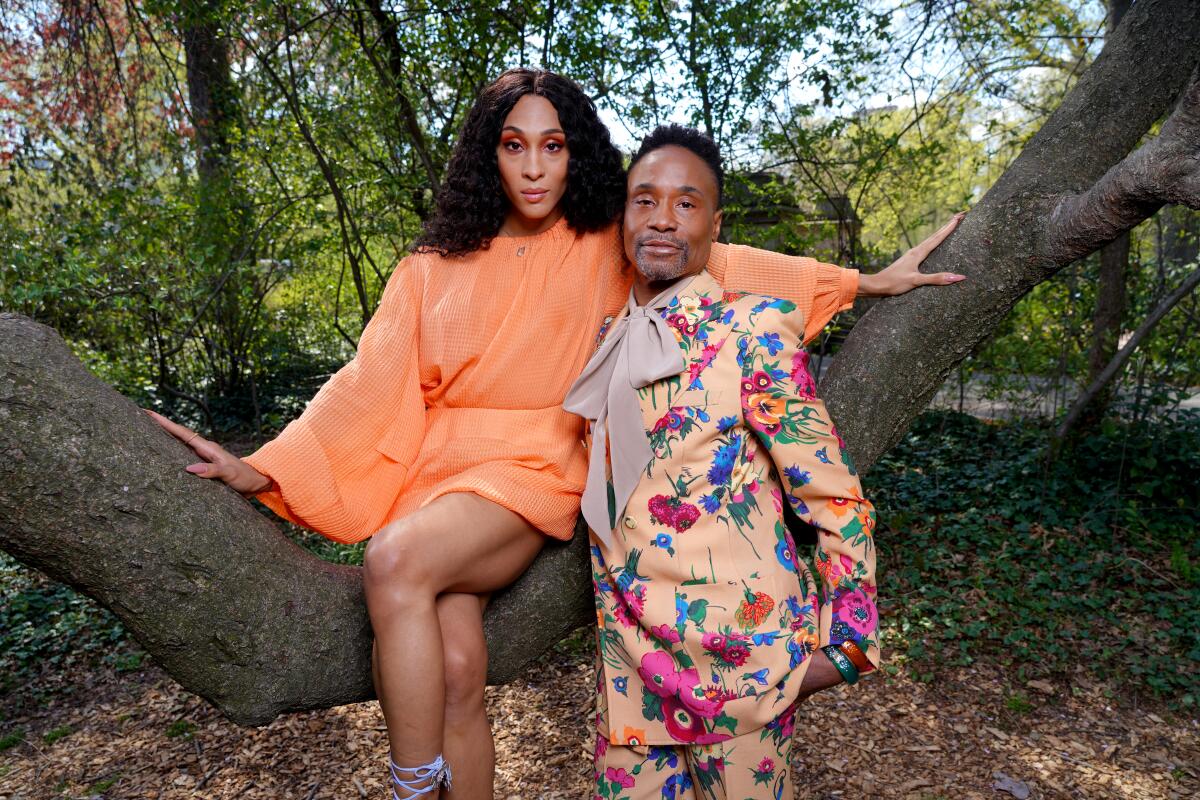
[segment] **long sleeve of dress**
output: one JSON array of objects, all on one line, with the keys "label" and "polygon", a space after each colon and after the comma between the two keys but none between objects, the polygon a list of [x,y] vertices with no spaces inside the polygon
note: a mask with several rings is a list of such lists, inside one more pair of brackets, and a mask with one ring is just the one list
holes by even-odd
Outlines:
[{"label": "long sleeve of dress", "polygon": [[362,333],[356,355],[319,390],[300,417],[291,422],[279,436],[243,460],[275,482],[273,488],[257,497],[280,516],[341,542],[357,542],[375,533],[383,524],[419,450],[425,427],[425,410],[418,369],[418,332],[423,283],[420,259],[411,256],[400,263],[388,281],[378,309]]},{"label": "long sleeve of dress", "polygon": [[859,271],[821,262],[809,257],[792,256],[742,245],[713,243],[707,268],[722,286],[728,290],[788,299],[796,304],[804,319],[803,339],[805,343],[813,341],[837,313],[852,306],[858,291]]},{"label": "long sleeve of dress", "polygon": [[877,629],[874,529],[876,516],[873,505],[863,497],[860,481],[823,401],[817,397],[802,342],[804,319],[792,312],[790,301],[765,300],[756,307],[752,332],[743,338],[742,371],[742,406],[746,421],[764,445],[780,477],[785,499],[802,519],[817,528],[818,539],[813,556],[817,573],[820,644],[840,644],[850,638],[860,647],[874,666],[880,663]]}]

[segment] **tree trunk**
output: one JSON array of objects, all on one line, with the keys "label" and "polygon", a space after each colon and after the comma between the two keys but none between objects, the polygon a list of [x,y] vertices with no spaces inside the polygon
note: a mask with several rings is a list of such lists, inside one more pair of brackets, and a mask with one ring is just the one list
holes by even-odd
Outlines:
[{"label": "tree trunk", "polygon": [[[1093,333],[1089,356],[1089,369],[1085,386],[1091,386],[1116,355],[1121,334],[1126,302],[1130,247],[1130,233],[1125,232],[1100,249],[1100,266],[1093,317]],[[1091,427],[1102,419],[1111,402],[1113,391],[1111,382],[1092,396],[1086,412],[1080,418],[1081,427]],[[1106,27],[1109,37],[1116,30],[1129,8],[1130,0],[1109,0]]]},{"label": "tree trunk", "polygon": [[[1100,266],[1093,317],[1092,343],[1089,352],[1089,368],[1085,386],[1089,386],[1099,377],[1117,353],[1126,304],[1126,288],[1130,249],[1130,236],[1128,231],[1100,249]],[[1109,383],[1092,395],[1087,410],[1080,417],[1080,427],[1092,427],[1102,419],[1110,404],[1114,393],[1113,384]]]},{"label": "tree trunk", "polygon": [[189,103],[196,137],[199,176],[202,183],[220,182],[230,168],[232,130],[238,121],[240,107],[237,88],[231,79],[228,41],[218,34],[218,7],[211,4],[196,4],[181,21],[181,38],[184,46]]},{"label": "tree trunk", "polygon": [[[234,492],[183,473],[190,454],[125,400],[89,374],[52,331],[21,317],[0,314],[0,548],[113,608],[145,648],[177,680],[241,723],[264,723],[280,712],[352,702],[368,697],[370,635],[356,569],[324,564],[291,544]],[[1146,218],[1164,203],[1200,204],[1200,81],[1188,82],[1200,58],[1200,5],[1190,0],[1140,0],[1060,108],[944,245],[930,257],[925,269],[963,271],[969,279],[950,287],[924,289],[879,302],[855,325],[821,389],[858,464],[864,468],[895,443],[959,361],[993,330],[1028,289]],[[584,536],[577,534],[572,544],[548,547],[525,576],[489,608],[487,625],[492,681],[508,680],[573,628],[592,619]],[[1168,111],[1182,89],[1182,99],[1156,139],[1128,154],[1155,121]]]},{"label": "tree trunk", "polygon": [[205,0],[188,5],[178,24],[185,54],[187,86],[197,154],[197,186],[195,228],[191,238],[200,252],[208,252],[201,267],[207,275],[213,298],[194,313],[207,319],[199,330],[204,331],[215,393],[227,396],[241,391],[245,378],[247,344],[244,337],[245,285],[254,279],[249,268],[253,263],[250,203],[239,177],[233,149],[242,125],[240,89],[232,78],[228,40],[221,32],[221,4],[215,0]]}]

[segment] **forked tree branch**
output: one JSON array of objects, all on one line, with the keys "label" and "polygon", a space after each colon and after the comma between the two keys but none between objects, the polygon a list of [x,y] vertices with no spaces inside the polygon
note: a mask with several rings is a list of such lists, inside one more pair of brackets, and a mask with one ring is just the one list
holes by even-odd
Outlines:
[{"label": "forked tree branch", "polygon": [[1088,191],[1062,198],[1054,208],[1047,224],[1046,250],[1058,261],[1073,261],[1090,253],[1146,219],[1164,205],[1174,203],[1200,209],[1200,73],[1199,69],[1193,76],[1174,111],[1163,125],[1161,132],[1110,169]]}]

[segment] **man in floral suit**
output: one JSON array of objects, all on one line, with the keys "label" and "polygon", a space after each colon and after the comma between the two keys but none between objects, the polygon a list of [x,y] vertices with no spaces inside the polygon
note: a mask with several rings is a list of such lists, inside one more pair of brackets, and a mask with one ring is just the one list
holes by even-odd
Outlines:
[{"label": "man in floral suit", "polygon": [[[595,797],[616,800],[675,798],[793,798],[788,763],[796,706],[805,696],[879,666],[872,505],[863,497],[857,474],[808,372],[803,315],[790,302],[764,296],[726,293],[705,269],[721,220],[722,169],[716,144],[695,130],[668,125],[647,136],[631,165],[623,234],[626,252],[639,271],[626,312],[601,333],[603,343],[568,396],[565,407],[589,420],[591,464],[582,506],[590,529],[599,647]],[[784,505],[817,530],[812,574],[785,525]]]}]

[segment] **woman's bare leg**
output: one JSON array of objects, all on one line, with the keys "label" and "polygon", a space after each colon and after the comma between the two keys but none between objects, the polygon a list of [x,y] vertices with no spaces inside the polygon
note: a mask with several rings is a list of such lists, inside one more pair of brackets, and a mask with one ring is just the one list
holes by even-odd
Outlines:
[{"label": "woman's bare leg", "polygon": [[[487,650],[482,625],[482,616],[489,596],[464,593],[447,593],[437,599],[437,612],[443,639],[446,687],[443,756],[453,766],[454,785],[452,791],[442,791],[443,800],[490,800],[494,795],[495,747],[484,701],[487,665]],[[372,674],[378,694],[380,685],[377,648],[372,644]]]},{"label": "woman's bare leg", "polygon": [[[444,649],[436,599],[445,592],[482,594],[508,585],[526,569],[543,545],[543,536],[520,516],[474,494],[458,493],[443,496],[411,515],[385,527],[370,540],[364,556],[364,585],[370,618],[375,635],[378,666],[378,693],[388,729],[392,758],[399,767],[414,768],[431,763],[444,749],[446,687]],[[415,796],[400,790],[398,797]]]},{"label": "woman's bare leg", "polygon": [[[486,641],[483,634],[482,617],[489,596],[466,593],[446,593],[438,598],[436,605],[444,648],[446,695],[442,754],[447,762],[453,765],[453,790],[440,793],[443,800],[490,800],[494,795],[495,747],[484,701],[487,665]],[[372,672],[377,692],[381,695],[377,647],[372,645]]]},{"label": "woman's bare leg", "polygon": [[443,755],[453,769],[453,790],[442,794],[444,800],[492,800],[494,793],[495,749],[484,700],[487,666],[487,652],[483,629],[483,613],[488,597],[471,594],[451,593],[439,596],[437,607],[444,646],[446,690]]}]

